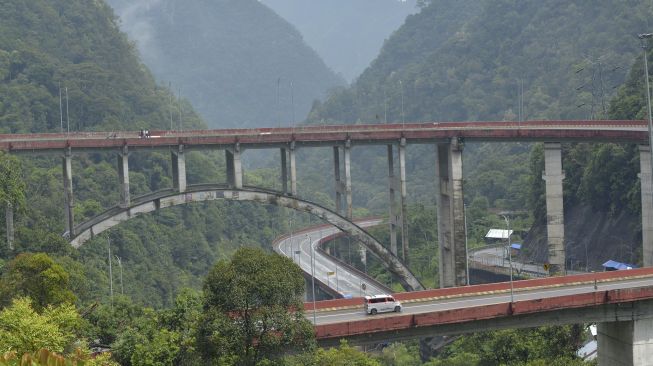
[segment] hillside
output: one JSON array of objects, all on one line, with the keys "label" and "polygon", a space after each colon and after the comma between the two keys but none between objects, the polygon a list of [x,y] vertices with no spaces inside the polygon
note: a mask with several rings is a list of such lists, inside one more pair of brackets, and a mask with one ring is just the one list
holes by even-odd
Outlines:
[{"label": "hillside", "polygon": [[[603,118],[622,116],[629,118],[636,114],[610,112],[610,100],[624,81],[634,59],[641,51],[636,34],[647,28],[647,20],[652,14],[646,1],[609,2],[523,1],[466,1],[432,0],[420,13],[409,17],[406,22],[385,44],[378,57],[350,88],[335,93],[311,111],[309,122],[318,124],[342,121],[349,123],[368,122],[498,120],[539,119]],[[533,210],[533,220],[541,220],[541,168],[531,165],[531,144],[466,144],[464,173],[466,201],[471,205],[485,201],[489,206],[505,210]],[[410,188],[412,177],[432,177],[431,162],[418,157],[433,153],[429,148],[412,152],[414,164],[409,163],[409,190],[417,202],[434,193]],[[584,159],[572,164],[575,155],[565,156],[566,192],[581,190],[577,177],[584,174],[579,164],[589,164],[592,156],[589,151]],[[613,216],[624,204],[604,205]],[[520,113],[520,88],[523,84],[523,108]],[[595,180],[588,180],[582,190],[586,192]],[[569,198],[570,208],[575,201]]]},{"label": "hillside", "polygon": [[314,100],[323,98],[330,89],[344,84],[343,80],[334,74],[305,42],[298,31],[267,7],[255,0],[190,1],[182,3],[172,0],[153,1],[143,0],[136,1],[108,0],[121,17],[120,26],[135,40],[143,60],[159,81],[167,85],[170,81],[174,91],[189,99],[211,128],[271,126],[279,124],[286,125],[302,121],[306,116]]},{"label": "hillside", "polygon": [[[63,126],[66,130],[69,116],[71,130],[128,130],[168,128],[171,113],[176,123],[180,104],[168,89],[157,85],[118,26],[112,10],[102,2],[83,0],[37,0],[33,1],[7,0],[0,7],[0,93],[0,132],[53,132],[60,131],[59,84],[63,90]],[[227,257],[239,246],[268,244],[283,228],[270,215],[283,219],[285,213],[272,207],[242,204],[200,204],[166,210],[132,220],[87,243],[79,250],[73,250],[61,236],[64,231],[64,220],[61,210],[63,199],[60,156],[40,156],[20,155],[20,172],[26,183],[26,207],[16,215],[16,252],[10,252],[3,240],[0,250],[1,259],[8,259],[22,252],[46,252],[57,257],[74,278],[75,292],[81,303],[92,301],[108,302],[109,288],[107,238],[111,239],[112,253],[122,259],[125,293],[136,302],[154,306],[169,305],[181,287],[199,287],[201,279],[216,259]],[[115,153],[76,153],[73,157],[73,186],[76,222],[80,222],[116,204],[119,198]],[[130,180],[132,197],[172,186],[170,157],[168,152],[139,152],[130,154]],[[189,183],[224,181],[224,163],[219,153],[197,152],[187,156]],[[202,128],[206,126],[186,101],[182,100],[182,117],[185,128]],[[69,101],[67,117],[65,95],[66,87]],[[248,174],[248,179],[256,179],[256,175]]]}]

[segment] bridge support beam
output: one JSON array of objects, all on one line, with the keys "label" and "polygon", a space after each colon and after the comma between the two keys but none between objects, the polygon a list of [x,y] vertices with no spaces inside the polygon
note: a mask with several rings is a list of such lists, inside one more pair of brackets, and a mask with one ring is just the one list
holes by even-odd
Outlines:
[{"label": "bridge support beam", "polygon": [[651,365],[650,358],[653,353],[653,319],[642,319],[638,320],[597,323],[598,351],[598,355],[599,365],[622,366],[638,366]]},{"label": "bridge support beam", "polygon": [[335,199],[336,213],[342,214],[342,196],[345,191],[344,183],[341,178],[340,155],[340,147],[334,145],[333,149],[334,165],[335,192]]},{"label": "bridge support beam", "polygon": [[397,223],[399,218],[396,212],[395,201],[395,192],[397,183],[394,171],[394,160],[393,145],[387,145],[388,164],[388,168],[389,176],[388,174],[389,186],[389,220],[390,242],[390,249],[393,255],[397,255],[397,237],[396,239]]},{"label": "bridge support beam", "polygon": [[290,145],[290,149],[288,150],[289,154],[290,172],[290,186],[291,192],[290,192],[293,196],[297,196],[297,177],[296,160],[295,147],[295,143],[293,140]]},{"label": "bridge support beam", "polygon": [[127,146],[123,146],[117,157],[118,173],[119,177],[120,191],[120,207],[125,208],[130,206],[130,199],[129,176],[129,165],[128,161],[129,153]]},{"label": "bridge support beam", "polygon": [[66,219],[66,230],[71,238],[75,236],[74,221],[74,210],[72,175],[72,153],[69,147],[64,154],[63,161],[63,176],[64,198],[64,211]]},{"label": "bridge support beam", "polygon": [[345,199],[347,207],[346,217],[351,220],[353,216],[352,193],[351,168],[351,142],[349,139],[345,142],[344,151],[344,157],[345,163],[344,169],[345,175]]},{"label": "bridge support beam", "polygon": [[642,218],[642,241],[643,253],[642,263],[644,267],[653,266],[653,181],[651,167],[651,160],[650,147],[647,145],[639,145],[640,159],[640,172],[641,196]]},{"label": "bridge support beam", "polygon": [[548,253],[548,260],[550,264],[550,273],[554,275],[564,274],[565,270],[564,224],[563,187],[563,180],[565,176],[562,168],[561,143],[544,143],[544,150],[545,170],[542,177],[545,181],[546,195],[547,229]]},{"label": "bridge support beam", "polygon": [[227,182],[229,186],[234,188],[241,189],[243,186],[243,176],[242,171],[241,156],[240,145],[236,144],[233,149],[229,149],[225,150],[226,165],[227,173]]},{"label": "bridge support beam", "polygon": [[185,192],[187,187],[187,180],[185,158],[184,146],[179,144],[177,151],[172,150],[171,155],[172,165],[173,183],[173,187],[179,192]]},{"label": "bridge support beam", "polygon": [[[400,192],[401,196],[400,201],[401,209],[400,213],[401,221],[401,234],[403,254],[403,260],[408,266],[409,260],[408,254],[409,248],[407,229],[407,198],[406,175],[405,153],[406,141],[402,136],[399,146],[399,161],[400,183]],[[461,168],[461,175],[462,173],[462,166]]]},{"label": "bridge support beam", "polygon": [[440,280],[440,287],[446,287],[463,286],[467,284],[466,271],[467,262],[466,257],[465,239],[462,164],[463,143],[456,138],[452,138],[450,143],[437,144],[436,151],[436,195],[438,230],[438,236],[440,251],[440,266],[439,270]]},{"label": "bridge support beam", "polygon": [[288,179],[287,158],[287,150],[284,148],[280,148],[281,168],[281,177],[282,191],[284,194],[288,194]]},{"label": "bridge support beam", "polygon": [[7,203],[6,208],[6,238],[9,251],[13,251],[14,247],[14,230],[13,207],[11,203]]}]

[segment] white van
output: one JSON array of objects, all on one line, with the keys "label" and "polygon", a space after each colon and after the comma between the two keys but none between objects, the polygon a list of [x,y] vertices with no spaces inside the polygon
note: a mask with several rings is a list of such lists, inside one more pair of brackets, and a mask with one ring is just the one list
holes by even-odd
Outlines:
[{"label": "white van", "polygon": [[364,300],[365,302],[365,310],[367,314],[374,315],[380,312],[401,312],[402,306],[400,302],[395,300],[393,296],[387,295],[375,295],[373,296],[365,296]]}]

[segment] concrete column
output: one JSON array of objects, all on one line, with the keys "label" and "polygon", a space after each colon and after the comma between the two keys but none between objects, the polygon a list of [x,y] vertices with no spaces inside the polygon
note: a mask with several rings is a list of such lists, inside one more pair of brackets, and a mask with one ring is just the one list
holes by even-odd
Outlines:
[{"label": "concrete column", "polygon": [[351,170],[351,141],[347,140],[344,147],[345,173],[345,197],[347,208],[346,217],[351,220],[353,216],[352,195]]},{"label": "concrete column", "polygon": [[599,366],[638,366],[653,365],[651,358],[653,354],[653,319],[642,319],[629,321],[597,323],[597,329],[598,351]]},{"label": "concrete column", "polygon": [[561,143],[544,143],[545,170],[542,177],[545,181],[546,191],[546,200],[547,220],[548,260],[550,264],[550,273],[554,275],[565,273],[564,223],[563,190],[563,185],[564,173],[562,169]]},{"label": "concrete column", "polygon": [[293,141],[290,145],[289,153],[290,173],[290,179],[291,193],[293,196],[297,196],[297,180],[296,169],[295,146],[295,142]]},{"label": "concrete column", "polygon": [[281,164],[281,172],[282,192],[285,194],[289,193],[288,192],[288,180],[287,159],[287,152],[285,148],[281,148],[280,150]]},{"label": "concrete column", "polygon": [[653,266],[653,184],[651,168],[651,163],[650,147],[647,145],[639,145],[640,157],[640,172],[641,196],[642,218],[642,237],[643,255],[642,262],[645,267]]},{"label": "concrete column", "polygon": [[392,254],[397,255],[397,241],[396,235],[397,217],[395,211],[395,198],[396,180],[394,172],[394,162],[393,145],[387,145],[388,164],[389,192],[389,219],[390,241],[390,247]]},{"label": "concrete column", "polygon": [[66,229],[70,237],[75,236],[74,227],[74,203],[73,194],[72,171],[72,153],[69,147],[65,152],[63,159],[63,176],[64,198],[64,209],[66,220]]},{"label": "concrete column", "polygon": [[407,266],[409,262],[408,251],[409,251],[407,219],[407,198],[405,156],[405,152],[406,142],[405,138],[402,138],[399,146],[399,160],[400,182],[400,188],[401,196],[400,200],[401,210],[400,214],[401,220],[401,234],[403,254],[403,259]]},{"label": "concrete column", "polygon": [[11,203],[7,203],[6,208],[6,228],[7,244],[10,251],[13,251],[14,247],[14,232],[13,207]]},{"label": "concrete column", "polygon": [[185,161],[184,145],[179,145],[177,151],[172,151],[171,154],[172,163],[173,179],[173,185],[175,189],[179,192],[185,192],[187,187],[187,179]]},{"label": "concrete column", "polygon": [[336,211],[338,214],[342,214],[342,194],[344,191],[344,185],[341,179],[340,156],[340,149],[337,145],[333,147],[334,165],[335,191],[335,199]]},{"label": "concrete column", "polygon": [[118,170],[120,189],[120,207],[126,208],[130,206],[130,200],[129,177],[129,165],[128,161],[129,153],[127,146],[123,146],[117,157]]},{"label": "concrete column", "polygon": [[440,287],[466,286],[466,268],[467,264],[465,246],[464,211],[462,169],[462,156],[463,144],[456,138],[452,138],[450,143],[437,144],[436,153],[436,195],[438,230],[438,236],[440,251],[440,264],[439,268],[440,282]]},{"label": "concrete column", "polygon": [[230,187],[240,189],[243,187],[242,182],[243,179],[242,174],[241,153],[240,149],[240,145],[237,143],[232,150],[225,150],[226,163],[227,167],[227,181]]}]

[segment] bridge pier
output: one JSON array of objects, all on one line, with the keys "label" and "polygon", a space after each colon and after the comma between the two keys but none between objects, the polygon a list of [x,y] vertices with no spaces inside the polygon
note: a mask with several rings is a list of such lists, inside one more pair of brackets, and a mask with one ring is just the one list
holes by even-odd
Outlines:
[{"label": "bridge pier", "polygon": [[179,145],[177,151],[173,150],[171,152],[172,167],[173,183],[173,187],[179,192],[185,192],[187,187],[187,180],[185,160],[185,154],[183,145]]},{"label": "bridge pier", "polygon": [[396,239],[397,223],[399,218],[395,211],[396,211],[395,202],[395,192],[397,183],[396,178],[394,172],[394,160],[393,145],[387,145],[388,164],[388,168],[389,176],[388,174],[389,188],[389,220],[390,242],[390,249],[393,255],[397,256],[397,237]]},{"label": "bridge pier", "polygon": [[554,275],[564,274],[565,270],[564,224],[563,187],[563,180],[565,175],[562,169],[561,144],[556,142],[545,142],[544,147],[545,170],[541,178],[545,180],[546,194],[547,230],[548,252],[548,260],[550,264],[550,273]]},{"label": "bridge pier", "polygon": [[456,138],[452,138],[450,143],[439,143],[436,147],[436,195],[438,230],[438,236],[440,251],[440,263],[439,272],[441,288],[448,287],[463,286],[467,284],[466,273],[467,262],[466,257],[464,221],[463,185],[462,168],[462,159],[463,143]]},{"label": "bridge pier", "polygon": [[643,366],[652,364],[650,360],[653,350],[653,319],[648,318],[628,321],[602,322],[597,324],[598,350],[598,355],[599,365],[622,366]]},{"label": "bridge pier", "polygon": [[351,140],[347,139],[344,146],[344,156],[345,164],[344,168],[345,176],[345,199],[347,207],[346,216],[350,221],[353,217],[352,191],[351,170]]},{"label": "bridge pier", "polygon": [[408,253],[409,247],[407,229],[407,218],[406,216],[407,206],[406,169],[405,158],[406,139],[402,137],[400,142],[398,151],[399,155],[400,188],[400,204],[401,212],[400,210],[401,224],[401,234],[403,254],[403,260],[408,266],[409,260]]},{"label": "bridge pier", "polygon": [[639,145],[640,169],[641,198],[642,218],[642,263],[644,267],[653,266],[653,184],[651,166],[651,160],[650,147],[647,145]]},{"label": "bridge pier", "polygon": [[66,222],[66,230],[71,238],[75,236],[74,221],[74,205],[73,194],[72,171],[72,153],[70,148],[65,150],[65,151],[62,163],[63,167],[63,176],[64,198],[64,207]]},{"label": "bridge pier", "polygon": [[[280,149],[281,161],[281,169],[282,191],[285,194],[289,194],[297,197],[297,185],[295,149],[295,143],[293,140],[290,144],[289,149],[283,148]],[[290,192],[288,189],[288,182],[290,179]]]},{"label": "bridge pier", "polygon": [[129,176],[129,165],[128,161],[129,153],[127,146],[123,146],[117,157],[118,172],[120,185],[120,207],[125,208],[130,206],[130,199]]},{"label": "bridge pier", "polygon": [[241,155],[240,144],[237,143],[232,149],[226,149],[225,152],[227,176],[227,182],[229,186],[234,188],[241,189],[243,186],[243,179],[241,159]]},{"label": "bridge pier", "polygon": [[335,190],[335,201],[336,211],[338,214],[342,214],[342,197],[345,192],[345,188],[344,183],[341,178],[340,155],[340,150],[339,146],[333,146],[334,168]]}]

